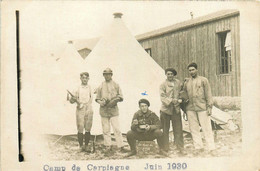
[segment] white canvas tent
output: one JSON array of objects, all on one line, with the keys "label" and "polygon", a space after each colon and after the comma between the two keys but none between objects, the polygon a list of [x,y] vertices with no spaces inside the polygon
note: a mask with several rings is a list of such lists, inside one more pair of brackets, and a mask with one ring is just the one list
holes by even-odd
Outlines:
[{"label": "white canvas tent", "polygon": [[[84,65],[84,61],[75,49],[73,45],[74,44],[66,43],[63,46],[61,53],[56,53],[51,57],[45,57],[47,61],[42,65],[40,66],[39,71],[35,70],[38,74],[38,78],[31,78],[31,80],[28,84],[26,81],[21,92],[22,110],[22,123],[28,123],[22,125],[22,132],[28,132],[33,129],[41,134],[53,134],[64,135],[73,134],[77,133],[75,112],[76,108],[75,105],[70,104],[67,100],[67,90],[71,90],[71,91],[79,85],[80,85],[80,73],[85,69]],[[57,61],[55,59],[57,58],[61,58]],[[52,64],[46,67],[48,63]]]},{"label": "white canvas tent", "polygon": [[54,126],[49,126],[43,133],[64,135],[73,134],[77,133],[76,124],[76,118],[75,114],[76,106],[75,104],[70,104],[67,100],[67,90],[73,91],[80,83],[80,74],[84,69],[84,61],[78,53],[70,41],[65,44],[62,53],[58,54],[59,59],[56,63],[56,67],[58,68],[59,72],[56,76],[54,80],[49,85],[52,89],[53,92],[50,95],[49,99],[53,99],[47,102],[53,106],[49,108],[49,116],[43,115],[43,120]]},{"label": "white canvas tent", "polygon": [[[145,98],[149,100],[151,104],[150,109],[159,115],[160,106],[161,104],[159,94],[159,87],[165,78],[164,71],[146,52],[126,27],[123,22],[120,14],[116,14],[113,22],[104,35],[86,59],[86,69],[90,74],[90,79],[89,83],[95,90],[104,80],[102,73],[104,69],[108,67],[113,70],[113,80],[118,83],[121,88],[123,93],[124,101],[118,104],[119,106],[119,117],[121,130],[124,134],[130,129],[131,121],[134,114],[138,109],[138,99]],[[99,108],[98,104],[94,102],[93,106],[95,115],[99,113]],[[142,95],[146,91],[147,95]]]}]

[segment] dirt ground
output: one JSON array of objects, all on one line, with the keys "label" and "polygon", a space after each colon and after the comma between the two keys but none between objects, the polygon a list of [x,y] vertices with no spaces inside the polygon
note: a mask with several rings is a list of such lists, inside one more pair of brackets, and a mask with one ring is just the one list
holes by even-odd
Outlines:
[{"label": "dirt ground", "polygon": [[[95,149],[94,153],[81,152],[79,149],[76,135],[66,136],[59,139],[61,136],[53,135],[46,136],[48,142],[48,146],[50,150],[50,154],[49,155],[51,160],[101,160],[122,159],[126,159],[125,155],[128,153],[120,153],[115,145],[115,141],[112,142],[114,143],[112,152],[109,156],[104,153],[104,147],[102,144],[102,137],[100,136],[96,137]],[[231,131],[226,128],[224,124],[221,126],[225,129],[219,130],[215,130],[215,140],[217,157],[230,156],[236,156],[240,154],[242,145],[242,132],[241,113],[238,109],[237,111],[231,111],[227,112],[233,117],[234,122],[238,125],[240,129],[235,131]],[[184,132],[184,138],[185,150],[188,154],[184,156],[178,156],[176,149],[172,141],[170,144],[170,151],[168,152],[169,156],[168,157],[162,156],[158,154],[158,148],[156,143],[142,143],[137,145],[138,154],[129,158],[130,159],[150,158],[148,159],[157,158],[167,158],[186,157],[190,158],[194,157],[198,157],[193,154],[194,150],[191,136],[188,132]],[[205,151],[198,156],[200,157],[212,157]],[[124,137],[125,149],[130,149],[126,141],[125,135]],[[171,142],[172,140],[171,136],[170,138]]]}]

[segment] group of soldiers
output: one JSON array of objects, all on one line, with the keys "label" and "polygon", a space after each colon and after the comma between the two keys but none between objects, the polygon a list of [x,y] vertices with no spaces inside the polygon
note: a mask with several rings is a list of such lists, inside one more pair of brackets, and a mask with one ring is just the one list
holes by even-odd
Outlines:
[{"label": "group of soldiers", "polygon": [[[179,155],[186,155],[184,147],[182,121],[180,105],[186,104],[182,108],[187,115],[190,130],[195,148],[194,153],[198,154],[204,151],[204,147],[200,130],[202,128],[207,147],[207,152],[214,156],[216,154],[213,134],[211,126],[210,116],[212,112],[212,107],[213,103],[210,85],[207,78],[198,75],[197,63],[192,63],[187,66],[190,76],[183,83],[175,78],[177,71],[173,68],[169,68],[165,69],[166,80],[160,86],[159,90],[161,103],[160,119],[153,111],[149,110],[150,102],[146,99],[139,99],[139,110],[134,114],[131,125],[131,130],[127,132],[127,141],[130,147],[130,151],[124,148],[122,134],[120,130],[119,115],[118,107],[117,103],[123,101],[123,96],[119,85],[112,80],[113,71],[110,68],[104,69],[103,74],[105,81],[97,88],[95,101],[100,105],[100,113],[104,139],[105,153],[108,153],[112,151],[110,126],[112,126],[117,146],[120,151],[124,153],[129,152],[126,157],[132,156],[137,154],[136,145],[136,140],[143,141],[151,141],[156,139],[159,147],[159,154],[167,156],[170,150],[169,145],[169,135],[170,123],[172,123],[174,142],[177,148]],[[84,72],[80,74],[81,84],[70,99],[70,103],[77,103],[76,117],[78,134],[78,141],[81,150],[89,152],[90,131],[92,126],[93,116],[92,102],[93,96],[91,88],[88,84],[89,77],[89,73]],[[187,98],[182,98],[181,94],[185,94]],[[82,143],[85,138],[85,144]]]}]

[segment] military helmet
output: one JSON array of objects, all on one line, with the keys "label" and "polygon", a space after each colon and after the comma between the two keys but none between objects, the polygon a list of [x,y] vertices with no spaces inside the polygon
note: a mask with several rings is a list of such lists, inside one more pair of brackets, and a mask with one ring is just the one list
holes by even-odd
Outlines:
[{"label": "military helmet", "polygon": [[106,68],[103,72],[103,74],[113,74],[113,72],[110,68]]}]

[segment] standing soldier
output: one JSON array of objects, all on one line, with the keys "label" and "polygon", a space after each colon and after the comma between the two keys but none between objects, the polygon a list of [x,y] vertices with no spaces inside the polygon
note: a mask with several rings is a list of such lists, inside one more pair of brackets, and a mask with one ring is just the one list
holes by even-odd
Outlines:
[{"label": "standing soldier", "polygon": [[212,155],[215,155],[215,147],[213,134],[211,124],[210,117],[212,110],[213,102],[210,85],[207,78],[198,75],[197,65],[196,63],[192,63],[188,65],[188,70],[191,77],[185,82],[184,87],[184,91],[186,91],[188,95],[189,99],[189,103],[187,105],[186,110],[187,112],[189,125],[192,136],[194,146],[196,150],[195,149],[195,154],[199,154],[197,153],[204,151],[202,139],[200,131],[200,125],[204,134],[208,150],[209,150]]},{"label": "standing soldier", "polygon": [[112,78],[113,73],[111,69],[109,68],[108,68],[103,71],[103,75],[105,79],[105,81],[101,84],[97,90],[96,101],[96,102],[100,104],[100,112],[102,125],[104,140],[104,144],[106,147],[106,153],[109,154],[112,149],[111,142],[111,138],[110,125],[111,123],[114,132],[117,145],[121,152],[125,152],[124,148],[123,147],[123,141],[118,118],[119,112],[117,103],[123,101],[123,96],[120,88],[118,84],[113,81]]},{"label": "standing soldier", "polygon": [[[77,103],[76,114],[76,119],[78,134],[78,139],[80,150],[90,152],[88,144],[90,140],[91,135],[90,134],[93,119],[92,100],[91,88],[88,84],[89,77],[89,73],[88,72],[84,72],[80,74],[81,84],[73,93],[73,94],[69,92],[71,94],[70,103]],[[83,146],[83,138],[84,128],[85,130],[85,146]]]},{"label": "standing soldier", "polygon": [[160,94],[162,105],[160,111],[160,118],[162,126],[163,132],[164,145],[164,149],[165,151],[169,151],[169,138],[170,120],[172,123],[174,138],[174,142],[177,147],[178,151],[180,155],[184,155],[185,154],[184,149],[183,134],[182,127],[182,122],[180,109],[180,105],[178,101],[179,95],[179,93],[181,89],[181,84],[179,80],[175,78],[174,78],[177,74],[176,70],[172,68],[168,68],[164,71],[167,77],[166,81],[163,82],[160,87]]}]

